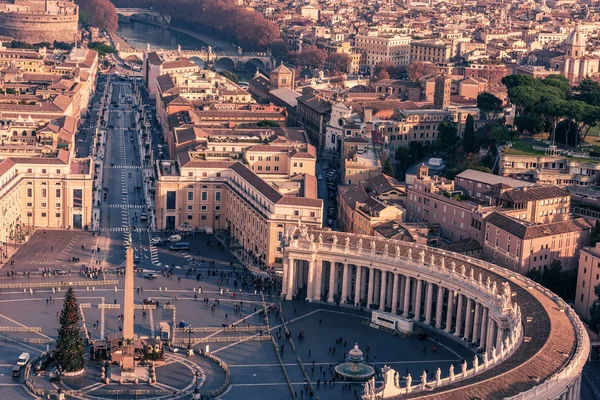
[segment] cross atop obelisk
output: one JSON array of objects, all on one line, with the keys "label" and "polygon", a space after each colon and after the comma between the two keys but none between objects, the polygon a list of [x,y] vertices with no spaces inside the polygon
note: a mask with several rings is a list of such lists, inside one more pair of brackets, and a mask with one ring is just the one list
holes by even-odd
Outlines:
[{"label": "cross atop obelisk", "polygon": [[125,276],[124,292],[123,329],[123,339],[134,339],[134,251],[131,245],[126,251]]}]

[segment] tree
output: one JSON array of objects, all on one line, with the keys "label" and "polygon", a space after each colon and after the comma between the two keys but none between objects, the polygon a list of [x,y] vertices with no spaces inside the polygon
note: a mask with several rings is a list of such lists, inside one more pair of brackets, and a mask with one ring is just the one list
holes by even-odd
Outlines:
[{"label": "tree", "polygon": [[526,133],[534,135],[539,133],[543,131],[544,126],[543,121],[536,117],[532,115],[520,115],[514,118],[514,124],[518,131],[522,134]]},{"label": "tree", "polygon": [[478,95],[477,100],[477,106],[482,112],[486,114],[486,119],[489,121],[495,115],[502,112],[502,100],[492,94],[487,92],[483,92]]},{"label": "tree", "polygon": [[373,77],[373,81],[377,82],[384,79],[388,79],[390,78],[390,74],[384,69],[383,69],[376,73],[375,73]]},{"label": "tree", "polygon": [[118,29],[118,18],[115,7],[109,0],[76,0],[76,4],[80,5],[80,9],[90,17],[88,23],[92,25],[106,30],[112,33]]},{"label": "tree", "polygon": [[408,67],[407,70],[408,79],[411,81],[418,81],[423,77],[430,74],[439,72],[434,64],[427,62],[411,62]]},{"label": "tree", "polygon": [[389,159],[387,159],[384,164],[383,168],[382,173],[391,177],[394,177],[395,173],[394,174],[394,170]]},{"label": "tree", "polygon": [[575,99],[583,101],[588,104],[594,106],[600,106],[600,82],[593,80],[588,77],[583,80],[579,85],[575,87],[575,91],[577,92],[574,96]]},{"label": "tree", "polygon": [[304,68],[314,69],[315,68],[322,68],[328,54],[323,50],[319,49],[315,46],[308,46],[303,48],[301,52],[296,52],[296,51],[289,53],[290,58],[294,61],[297,66]]},{"label": "tree", "polygon": [[69,287],[65,294],[63,308],[59,319],[60,323],[56,343],[56,348],[54,352],[54,357],[58,366],[65,372],[71,372],[78,371],[84,368],[85,364],[84,355],[84,346],[82,338],[80,334],[79,318],[79,308],[77,304],[77,300],[72,287]]},{"label": "tree", "polygon": [[438,127],[438,136],[436,141],[436,145],[441,149],[447,149],[452,147],[457,144],[458,139],[456,127],[452,124],[444,120]]},{"label": "tree", "polygon": [[593,245],[594,245],[599,242],[600,242],[600,220],[596,220],[596,222],[594,228],[591,233],[591,241]]},{"label": "tree", "polygon": [[561,75],[553,74],[554,75],[549,75],[541,82],[545,85],[555,87],[562,92],[566,94],[570,91],[570,84],[567,78]]},{"label": "tree", "polygon": [[508,89],[508,93],[510,101],[517,106],[517,114],[521,115],[530,111],[540,101],[541,95],[539,91],[535,88],[528,86],[517,86]]},{"label": "tree", "polygon": [[539,269],[533,268],[526,273],[526,277],[534,281],[535,282],[540,283],[542,279],[542,274]]},{"label": "tree", "polygon": [[471,114],[469,114],[466,120],[465,129],[463,137],[463,145],[465,152],[472,153],[474,150],[475,135],[474,126],[474,120]]},{"label": "tree", "polygon": [[326,61],[332,71],[347,72],[351,64],[351,59],[349,55],[345,53],[330,53],[327,57]]}]

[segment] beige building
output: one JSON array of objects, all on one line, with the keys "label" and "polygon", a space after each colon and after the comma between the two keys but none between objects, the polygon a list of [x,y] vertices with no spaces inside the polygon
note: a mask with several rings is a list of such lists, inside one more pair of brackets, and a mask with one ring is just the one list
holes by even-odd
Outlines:
[{"label": "beige building", "polygon": [[430,62],[436,64],[443,64],[449,62],[451,57],[453,56],[453,45],[452,43],[439,40],[422,40],[420,41],[412,41],[410,44],[410,62]]},{"label": "beige building", "polygon": [[538,155],[515,155],[505,152],[501,155],[499,169],[499,175],[528,181],[533,183],[555,185],[561,187],[573,185],[579,187],[591,187],[600,183],[600,164],[592,160],[588,162],[580,159],[559,155],[546,155],[542,154]]},{"label": "beige building", "polygon": [[52,157],[18,157],[6,158],[0,162],[0,216],[0,242],[18,239],[26,231],[36,228],[68,228],[81,229],[91,224],[92,216],[92,206],[93,164],[91,159],[69,159],[68,151],[60,150]]},{"label": "beige building", "polygon": [[484,219],[485,227],[484,256],[486,260],[524,275],[531,269],[536,269],[541,271],[549,266],[553,260],[561,261],[563,269],[573,269],[577,267],[580,248],[589,244],[592,226],[589,221],[582,218],[542,224],[536,224],[519,220],[497,212],[493,213]]},{"label": "beige building", "polygon": [[[386,222],[395,220],[402,221],[403,219],[404,210],[400,202],[396,201],[389,201],[379,194],[375,192],[367,193],[366,189],[362,186],[358,185],[344,185],[338,187],[338,205],[337,222],[341,231],[372,236],[376,235],[375,228],[380,225]],[[399,190],[392,189],[391,191],[399,192]],[[388,178],[383,175],[378,176]]]},{"label": "beige building", "polygon": [[576,294],[574,308],[577,314],[583,319],[589,321],[590,317],[590,309],[594,302],[598,301],[594,289],[596,285],[600,284],[600,243],[596,243],[595,247],[584,247],[580,250],[577,277]]},{"label": "beige building", "polygon": [[252,257],[270,267],[281,268],[281,251],[280,242],[289,226],[297,224],[299,220],[306,224],[320,227],[323,216],[322,201],[316,197],[316,181],[313,175],[298,175],[286,182],[281,180],[275,183],[268,183],[240,162],[228,161],[205,161],[192,157],[191,153],[181,152],[178,161],[164,161],[157,164],[158,173],[156,203],[158,229],[174,229],[186,222],[194,228],[224,230]]},{"label": "beige building", "polygon": [[363,54],[360,65],[360,70],[364,72],[368,71],[377,64],[383,62],[391,62],[394,66],[401,67],[407,67],[410,61],[410,48],[411,40],[410,36],[400,36],[374,32],[373,34],[365,35],[357,35],[355,38],[355,47],[357,52]]}]

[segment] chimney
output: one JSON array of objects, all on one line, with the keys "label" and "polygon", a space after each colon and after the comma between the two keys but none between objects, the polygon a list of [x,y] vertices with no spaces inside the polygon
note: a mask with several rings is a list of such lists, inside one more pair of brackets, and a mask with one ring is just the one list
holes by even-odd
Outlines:
[{"label": "chimney", "polygon": [[373,110],[371,109],[364,109],[364,121],[365,123],[369,123],[372,122],[372,118]]}]

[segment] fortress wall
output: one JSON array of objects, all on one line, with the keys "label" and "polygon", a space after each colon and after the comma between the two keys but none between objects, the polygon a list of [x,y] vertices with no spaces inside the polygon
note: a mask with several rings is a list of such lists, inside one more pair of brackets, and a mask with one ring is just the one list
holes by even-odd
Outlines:
[{"label": "fortress wall", "polygon": [[72,42],[76,39],[78,32],[78,15],[55,15],[33,14],[22,14],[0,13],[0,35],[9,36],[17,40],[32,43],[60,41]]}]

